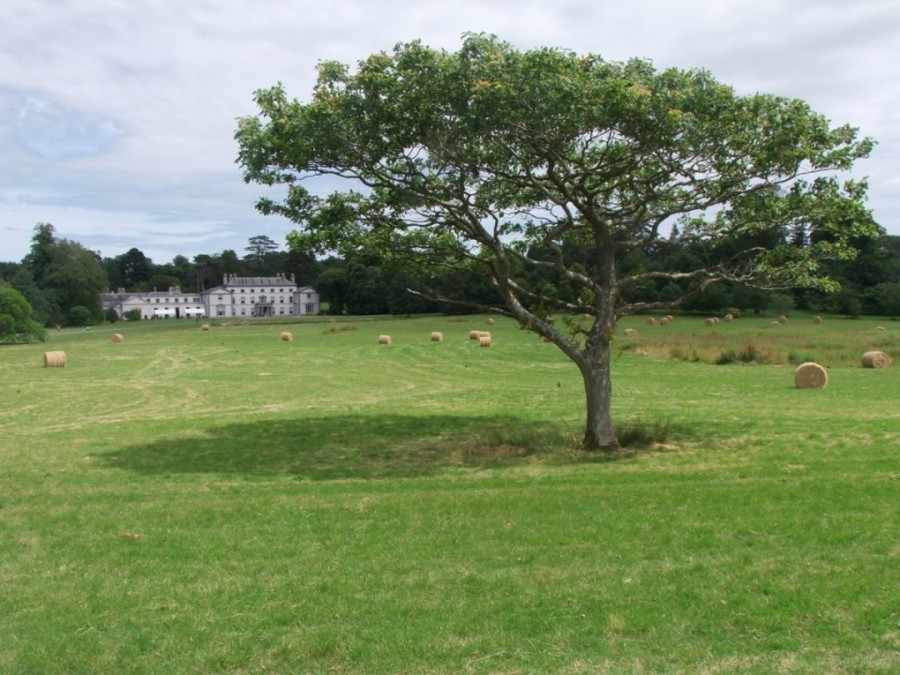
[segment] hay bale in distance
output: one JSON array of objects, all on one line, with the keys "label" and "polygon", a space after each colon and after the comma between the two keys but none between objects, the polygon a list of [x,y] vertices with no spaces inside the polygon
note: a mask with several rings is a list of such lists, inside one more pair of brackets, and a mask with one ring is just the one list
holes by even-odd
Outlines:
[{"label": "hay bale in distance", "polygon": [[293,336],[291,332],[287,331],[284,331],[280,333],[280,340],[286,342],[290,342],[293,340]]},{"label": "hay bale in distance", "polygon": [[886,353],[874,350],[863,353],[862,360],[862,366],[866,368],[886,368],[891,365],[891,359]]},{"label": "hay bale in distance", "polygon": [[874,330],[879,331],[884,331],[886,330],[884,326],[876,326]]},{"label": "hay bale in distance", "polygon": [[660,320],[660,325],[663,326],[667,326],[672,322],[670,318],[668,316],[664,317]]},{"label": "hay bale in distance", "polygon": [[712,326],[717,324],[717,320],[716,319],[711,317],[712,318],[707,318],[704,323],[708,326]]},{"label": "hay bale in distance", "polygon": [[472,340],[478,340],[481,334],[481,331],[475,330],[471,330],[469,334],[469,339]]},{"label": "hay bale in distance", "polygon": [[628,338],[635,337],[638,335],[637,330],[632,328],[629,328],[624,330],[624,336]]},{"label": "hay bale in distance", "polygon": [[63,351],[48,351],[43,354],[44,367],[66,367],[66,353]]},{"label": "hay bale in distance", "polygon": [[433,332],[432,332],[430,336],[430,340],[434,342],[439,342],[443,341],[443,333],[435,331]]},{"label": "hay bale in distance", "polygon": [[782,315],[777,318],[778,323],[783,324],[787,323],[788,318],[784,315]]},{"label": "hay bale in distance", "polygon": [[819,324],[823,323],[823,321],[822,317],[817,315],[812,319],[813,324]]},{"label": "hay bale in distance", "polygon": [[735,319],[734,318],[733,314],[729,313],[722,318],[726,322],[731,322]]},{"label": "hay bale in distance", "polygon": [[492,342],[492,338],[488,335],[483,335],[479,337],[479,347],[491,347]]},{"label": "hay bale in distance", "polygon": [[210,324],[203,324],[201,328],[202,331],[209,331],[210,329]]},{"label": "hay bale in distance", "polygon": [[654,317],[648,317],[646,321],[646,324],[649,325],[656,325],[656,321]]},{"label": "hay bale in distance", "polygon": [[776,320],[777,321],[773,321],[770,325],[773,327],[779,327],[783,324],[782,323]]},{"label": "hay bale in distance", "polygon": [[379,335],[378,340],[378,344],[389,345],[391,344],[391,336],[387,335]]},{"label": "hay bale in distance", "polygon": [[494,325],[495,321],[493,318],[488,318],[486,321],[487,325]]},{"label": "hay bale in distance", "polygon": [[124,341],[124,337],[122,334],[118,333],[114,333],[111,337],[111,341],[114,343],[121,343]]},{"label": "hay bale in distance", "polygon": [[807,362],[802,364],[796,369],[794,377],[795,388],[824,388],[827,384],[828,377],[825,368],[820,365],[813,362]]}]

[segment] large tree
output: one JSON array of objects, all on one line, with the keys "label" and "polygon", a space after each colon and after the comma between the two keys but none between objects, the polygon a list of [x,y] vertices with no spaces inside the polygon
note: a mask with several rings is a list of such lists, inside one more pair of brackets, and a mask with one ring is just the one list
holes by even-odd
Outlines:
[{"label": "large tree", "polygon": [[[702,70],[656,70],[650,62],[636,59],[623,63],[551,48],[521,52],[489,35],[467,35],[459,52],[435,50],[413,41],[370,56],[353,68],[334,62],[319,63],[317,83],[308,102],[289,99],[281,85],[255,92],[259,115],[239,119],[236,134],[245,180],[288,187],[283,200],[260,199],[260,211],[285,215],[300,226],[289,238],[301,250],[377,250],[384,259],[471,268],[492,281],[498,300],[486,309],[515,318],[559,347],[580,368],[588,405],[583,447],[598,450],[617,446],[611,418],[611,348],[618,318],[629,313],[680,306],[685,297],[630,301],[623,288],[672,282],[689,296],[721,281],[777,287],[829,285],[818,273],[821,258],[851,255],[851,239],[875,232],[864,202],[866,184],[836,177],[870,152],[873,143],[848,126],[834,127],[802,101],[760,94],[743,97]],[[681,239],[728,251],[727,257],[711,256],[691,270],[618,270],[623,257],[664,237],[677,222]],[[802,222],[830,234],[813,246],[792,247],[786,235],[774,247],[757,244]],[[347,190],[317,195],[315,186],[346,178]],[[547,277],[578,292],[562,295],[546,283]],[[535,269],[547,272],[540,288],[527,283]],[[591,317],[585,324],[563,319],[580,314]],[[568,249],[582,252],[577,260],[565,254]]]},{"label": "large tree", "polygon": [[23,260],[23,265],[30,274],[34,284],[43,294],[42,300],[49,308],[49,322],[64,323],[71,309],[78,306],[87,308],[92,319],[98,321],[102,319],[100,294],[109,289],[109,283],[98,254],[71,240],[55,238],[55,228],[50,223],[40,223],[35,226],[31,249]]}]

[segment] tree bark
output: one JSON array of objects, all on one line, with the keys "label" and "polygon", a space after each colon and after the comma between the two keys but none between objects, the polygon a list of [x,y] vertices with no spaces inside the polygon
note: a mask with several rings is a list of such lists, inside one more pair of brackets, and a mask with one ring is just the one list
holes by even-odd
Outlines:
[{"label": "tree bark", "polygon": [[609,451],[619,447],[612,423],[611,405],[612,401],[611,364],[611,348],[609,340],[601,338],[600,343],[593,346],[588,357],[580,361],[578,365],[583,379],[586,397],[586,419],[584,436],[582,446],[585,451]]}]

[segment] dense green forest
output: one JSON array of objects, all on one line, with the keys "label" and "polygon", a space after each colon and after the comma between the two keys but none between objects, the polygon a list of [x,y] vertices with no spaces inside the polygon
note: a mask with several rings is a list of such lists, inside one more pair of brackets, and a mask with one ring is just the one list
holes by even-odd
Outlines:
[{"label": "dense green forest", "polygon": [[[231,249],[215,254],[196,255],[192,260],[178,254],[171,262],[157,264],[136,247],[115,257],[103,257],[76,242],[57,237],[52,224],[36,224],[29,253],[20,262],[0,262],[0,286],[20,291],[32,308],[32,319],[43,325],[82,325],[116,319],[101,312],[100,293],[120,289],[137,292],[178,286],[187,291],[199,291],[220,284],[225,274],[256,276],[293,275],[299,286],[314,286],[331,313],[400,315],[438,312],[471,311],[471,303],[489,306],[497,300],[486,278],[464,269],[435,267],[425,276],[396,268],[376,255],[363,253],[347,258],[327,257],[319,260],[310,252],[277,250],[281,247],[266,235],[251,237],[242,255]],[[684,311],[710,314],[736,310],[743,313],[786,312],[794,308],[849,316],[876,315],[900,318],[900,236],[882,234],[878,237],[854,242],[859,254],[852,260],[832,260],[825,271],[842,286],[832,295],[808,290],[774,292],[725,284],[714,285],[679,308]],[[623,270],[689,270],[730,256],[728,247],[682,238],[676,229],[668,239],[656,242],[652,248],[634,251],[618,263]],[[684,289],[670,283],[620,289],[631,300],[663,301],[680,297]],[[574,291],[547,269],[528,277],[534,287],[563,298]],[[767,235],[770,240],[757,242],[761,246],[807,245],[816,233],[798,230]],[[593,254],[588,247],[573,247],[564,253],[589,271]],[[458,300],[460,305],[440,304],[426,298],[432,293]],[[425,295],[411,294],[408,289],[417,290]]]}]

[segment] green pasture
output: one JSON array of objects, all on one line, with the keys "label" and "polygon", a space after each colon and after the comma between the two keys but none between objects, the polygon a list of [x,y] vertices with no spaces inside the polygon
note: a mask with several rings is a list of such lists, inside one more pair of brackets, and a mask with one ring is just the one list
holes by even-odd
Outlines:
[{"label": "green pasture", "polygon": [[[684,672],[886,673],[900,670],[900,322],[791,316],[783,326],[757,316],[706,327],[701,317],[678,317],[671,326],[647,325],[643,317],[625,319],[616,338],[614,416],[620,429],[648,432],[613,458],[580,452],[584,395],[576,368],[554,347],[501,318],[438,317],[362,320],[201,327],[193,322],[142,322],[51,334],[46,344],[0,347],[0,673],[579,673]],[[793,387],[794,368],[813,359],[828,369],[828,387],[806,391]],[[862,369],[859,357],[870,348],[888,352],[896,363],[887,369]],[[43,368],[42,354],[52,349],[66,351],[66,368]],[[490,349],[467,338],[473,329],[492,331]],[[721,356],[762,355],[751,363]]]}]

